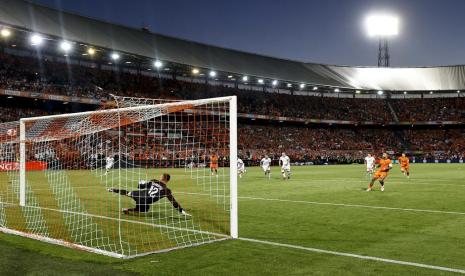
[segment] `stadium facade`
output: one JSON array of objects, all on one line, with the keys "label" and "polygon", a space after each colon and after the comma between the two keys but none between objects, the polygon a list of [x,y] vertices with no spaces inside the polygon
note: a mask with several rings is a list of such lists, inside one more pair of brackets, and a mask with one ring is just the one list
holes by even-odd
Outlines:
[{"label": "stadium facade", "polygon": [[[29,33],[34,32],[39,33],[52,40],[66,39],[82,46],[91,46],[110,51],[117,51],[126,57],[138,60],[142,63],[152,60],[160,60],[173,64],[214,70],[229,75],[241,76],[246,75],[254,79],[263,78],[266,85],[277,79],[286,88],[295,87],[298,94],[303,90],[310,95],[316,94],[310,87],[314,85],[321,87],[322,91],[333,92],[336,87],[342,91],[352,93],[354,97],[370,97],[378,91],[389,91],[389,97],[455,97],[465,88],[465,65],[434,67],[396,68],[357,67],[317,64],[283,59],[238,51],[199,43],[149,32],[148,30],[131,28],[45,7],[25,1],[11,0],[0,0],[0,24],[13,29]],[[426,91],[442,92],[440,94],[422,93]],[[299,84],[305,84],[308,89],[300,89]],[[356,90],[362,90],[359,95],[355,95]],[[413,91],[406,96],[404,91]],[[236,77],[236,82],[241,80]]]}]

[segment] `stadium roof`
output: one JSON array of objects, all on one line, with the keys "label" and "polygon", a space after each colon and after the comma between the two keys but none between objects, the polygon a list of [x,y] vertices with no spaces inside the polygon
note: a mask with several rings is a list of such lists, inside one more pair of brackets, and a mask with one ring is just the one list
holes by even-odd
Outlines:
[{"label": "stadium roof", "polygon": [[271,57],[218,47],[153,33],[140,29],[131,28],[61,11],[20,0],[0,0],[0,24],[22,29],[77,42],[150,58],[233,73],[286,81],[319,85],[371,90],[411,91],[444,90],[465,90],[465,66],[461,65],[455,66],[408,68],[350,67],[307,63]]}]

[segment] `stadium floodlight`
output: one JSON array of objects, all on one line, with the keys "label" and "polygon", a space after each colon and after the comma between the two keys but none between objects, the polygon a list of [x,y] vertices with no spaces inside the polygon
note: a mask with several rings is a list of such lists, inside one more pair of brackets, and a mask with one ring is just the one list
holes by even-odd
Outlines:
[{"label": "stadium floodlight", "polygon": [[384,92],[382,90],[378,90],[380,91],[377,91],[378,96],[379,95],[383,95]]},{"label": "stadium floodlight", "polygon": [[193,68],[192,70],[192,74],[196,75],[199,74],[200,70],[196,68]]},{"label": "stadium floodlight", "polygon": [[116,61],[117,60],[121,59],[120,58],[120,55],[117,53],[115,52],[111,54],[111,59]]},{"label": "stadium floodlight", "polygon": [[277,86],[278,85],[278,81],[277,80],[273,80],[272,83],[273,86]]},{"label": "stadium floodlight", "polygon": [[92,56],[93,55],[97,52],[96,51],[94,48],[88,48],[87,51],[88,54]]},{"label": "stadium floodlight", "polygon": [[368,36],[372,37],[376,37],[379,39],[378,62],[378,67],[390,67],[390,58],[388,42],[388,38],[398,35],[399,31],[399,19],[395,16],[387,14],[374,14],[368,16],[365,22]]},{"label": "stadium floodlight", "polygon": [[11,31],[10,30],[6,28],[2,28],[2,30],[0,32],[1,36],[5,38],[10,36],[11,35]]},{"label": "stadium floodlight", "polygon": [[356,90],[355,92],[356,94],[360,94],[362,92],[360,90]]},{"label": "stadium floodlight", "polygon": [[155,61],[154,62],[154,67],[158,69],[162,67],[163,66],[163,62],[159,61],[161,60],[157,60]]},{"label": "stadium floodlight", "polygon": [[318,88],[319,87],[315,86],[313,88],[314,91],[318,90]]},{"label": "stadium floodlight", "polygon": [[243,82],[247,82],[248,80],[248,76],[243,76],[242,79]]},{"label": "stadium floodlight", "polygon": [[407,91],[404,91],[403,94],[406,95],[407,93]]},{"label": "stadium floodlight", "polygon": [[385,37],[398,35],[399,31],[399,21],[398,17],[392,15],[384,14],[375,14],[367,16],[365,23],[369,37]]},{"label": "stadium floodlight", "polygon": [[291,88],[293,86],[291,85],[293,84],[289,83],[288,82],[287,87]]},{"label": "stadium floodlight", "polygon": [[209,74],[210,77],[216,77],[217,73],[216,71],[210,71]]},{"label": "stadium floodlight", "polygon": [[300,89],[304,89],[306,85],[302,83],[301,85],[300,83],[300,87],[299,85]]},{"label": "stadium floodlight", "polygon": [[264,80],[262,79],[258,79],[258,83],[260,84],[264,84]]},{"label": "stadium floodlight", "polygon": [[72,48],[72,44],[70,42],[66,41],[62,41],[60,44],[60,49],[65,52],[69,52]]},{"label": "stadium floodlight", "polygon": [[458,90],[457,89],[457,93],[460,93],[462,91]]},{"label": "stadium floodlight", "polygon": [[226,76],[230,79],[232,79],[234,77],[231,75]]},{"label": "stadium floodlight", "polygon": [[430,91],[429,94],[433,94],[433,91]]},{"label": "stadium floodlight", "polygon": [[33,46],[40,46],[44,41],[44,37],[38,34],[33,34],[32,36],[31,34],[29,41],[30,39],[30,44]]},{"label": "stadium floodlight", "polygon": [[339,88],[335,88],[334,91],[335,92],[337,93],[341,91],[340,90]]}]

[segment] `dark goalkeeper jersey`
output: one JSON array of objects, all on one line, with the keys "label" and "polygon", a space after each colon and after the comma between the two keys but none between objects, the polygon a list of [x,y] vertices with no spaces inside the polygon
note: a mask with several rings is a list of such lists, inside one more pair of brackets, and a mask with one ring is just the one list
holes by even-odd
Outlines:
[{"label": "dark goalkeeper jersey", "polygon": [[152,180],[148,182],[138,185],[138,191],[131,192],[131,195],[137,203],[145,205],[149,205],[156,202],[165,197],[171,192],[166,187],[166,185],[157,180]]}]

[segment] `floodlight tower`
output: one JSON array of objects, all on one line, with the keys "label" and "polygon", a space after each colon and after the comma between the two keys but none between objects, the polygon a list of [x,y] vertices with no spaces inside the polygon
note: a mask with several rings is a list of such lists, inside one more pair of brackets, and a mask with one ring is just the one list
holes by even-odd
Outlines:
[{"label": "floodlight tower", "polygon": [[377,37],[379,40],[378,63],[378,67],[390,67],[390,59],[388,39],[390,37],[398,35],[399,21],[396,16],[381,14],[376,14],[366,17],[366,25],[369,37]]}]

